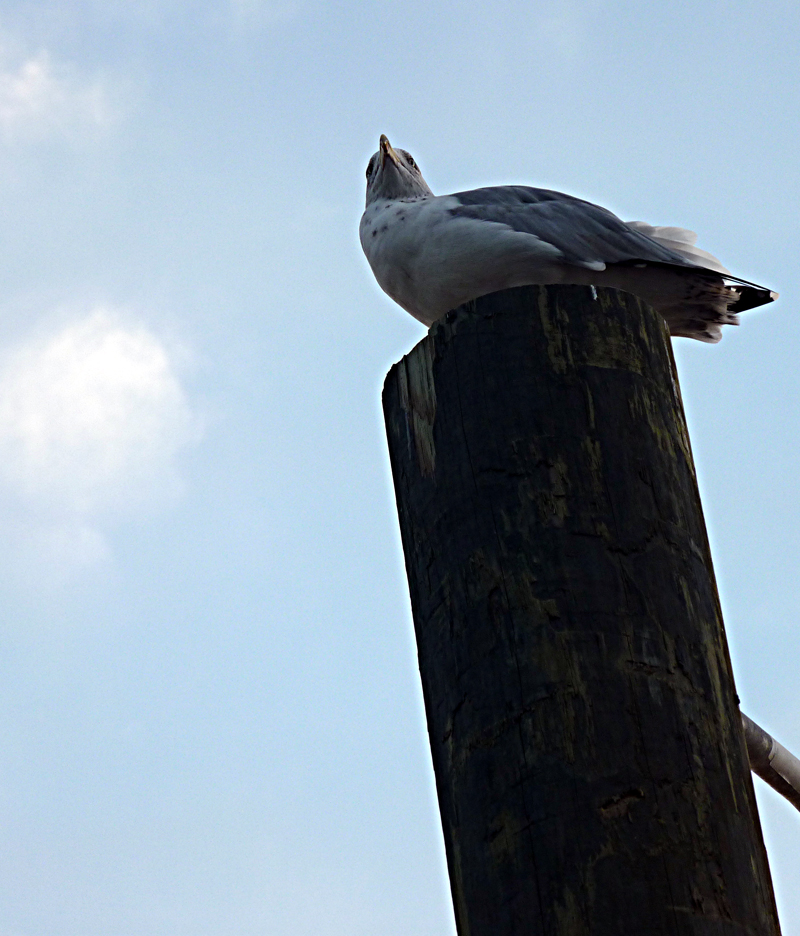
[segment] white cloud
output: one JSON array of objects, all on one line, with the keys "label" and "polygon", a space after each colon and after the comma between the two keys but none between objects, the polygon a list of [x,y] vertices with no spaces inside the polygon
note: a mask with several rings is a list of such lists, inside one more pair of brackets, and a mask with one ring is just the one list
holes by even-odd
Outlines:
[{"label": "white cloud", "polygon": [[9,65],[7,55],[0,54],[0,137],[5,144],[36,141],[56,136],[77,141],[96,134],[111,122],[112,111],[106,90],[101,82],[81,75],[74,66],[64,62],[55,61],[48,52],[43,51],[15,65]]},{"label": "white cloud", "polygon": [[93,562],[108,552],[103,532],[116,518],[156,507],[181,490],[176,458],[182,448],[199,439],[199,423],[191,408],[176,369],[174,355],[160,339],[141,324],[131,324],[110,309],[100,308],[48,335],[21,344],[0,357],[0,506],[0,523],[30,545],[31,537],[53,556],[74,554],[79,562]]}]

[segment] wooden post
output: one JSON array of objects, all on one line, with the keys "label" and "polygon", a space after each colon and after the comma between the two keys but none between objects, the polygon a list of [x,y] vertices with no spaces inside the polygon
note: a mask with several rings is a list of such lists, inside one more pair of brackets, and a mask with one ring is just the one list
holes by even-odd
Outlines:
[{"label": "wooden post", "polygon": [[418,646],[420,670],[459,936],[654,936],[679,934],[777,936],[779,928],[670,341],[661,317],[634,297],[612,289],[560,286],[519,288],[485,297],[449,314],[387,375],[384,410]]}]

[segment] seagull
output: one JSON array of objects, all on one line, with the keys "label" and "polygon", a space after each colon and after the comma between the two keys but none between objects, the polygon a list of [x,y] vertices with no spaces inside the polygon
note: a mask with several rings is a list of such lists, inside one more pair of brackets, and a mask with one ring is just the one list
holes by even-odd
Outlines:
[{"label": "seagull", "polygon": [[409,152],[393,148],[384,134],[367,167],[366,207],[360,223],[360,241],[380,288],[426,327],[463,303],[495,291],[523,285],[564,283],[614,287],[637,295],[664,315],[671,334],[716,344],[722,337],[722,325],[738,325],[738,313],[774,301],[778,293],[733,276],[713,255],[695,246],[697,234],[677,227],[656,227],[643,222],[624,222],[607,209],[564,193],[518,185],[487,187],[435,197]]}]

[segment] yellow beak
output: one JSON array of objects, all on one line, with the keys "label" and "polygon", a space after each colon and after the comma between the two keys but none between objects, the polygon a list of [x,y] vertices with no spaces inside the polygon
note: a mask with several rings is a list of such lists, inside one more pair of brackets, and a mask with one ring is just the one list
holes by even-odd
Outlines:
[{"label": "yellow beak", "polygon": [[380,151],[380,162],[382,169],[387,158],[389,159],[399,168],[400,164],[398,156],[392,147],[386,135],[381,135],[379,143]]}]

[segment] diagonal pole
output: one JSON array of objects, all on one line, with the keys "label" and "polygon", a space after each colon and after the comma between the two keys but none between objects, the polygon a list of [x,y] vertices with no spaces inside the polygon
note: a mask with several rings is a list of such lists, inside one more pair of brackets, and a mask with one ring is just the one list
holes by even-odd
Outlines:
[{"label": "diagonal pole", "polygon": [[778,936],[779,927],[670,342],[661,318],[633,296],[613,290],[559,286],[521,288],[487,296],[448,315],[387,375],[384,410],[418,649],[423,692],[459,936],[689,936]]}]

